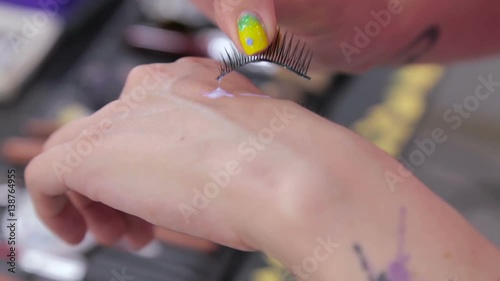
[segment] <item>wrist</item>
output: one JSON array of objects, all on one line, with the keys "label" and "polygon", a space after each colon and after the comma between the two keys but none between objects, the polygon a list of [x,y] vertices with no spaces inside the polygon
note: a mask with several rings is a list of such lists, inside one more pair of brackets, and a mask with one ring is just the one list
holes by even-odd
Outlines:
[{"label": "wrist", "polygon": [[[337,194],[328,178],[317,173],[310,173],[315,168],[310,165],[305,166],[289,173],[293,177],[288,177],[281,182],[279,188],[274,189],[270,196],[270,200],[264,205],[269,206],[264,215],[260,215],[256,223],[248,223],[245,233],[249,233],[247,242],[255,249],[263,252],[280,262],[301,280],[302,264],[306,258],[314,255],[314,251],[319,247],[319,256],[330,256],[339,245],[336,241],[332,229],[336,205],[331,203],[336,201]],[[314,280],[309,278],[312,274],[306,271],[307,277],[303,279]],[[322,273],[318,271],[314,275]]]},{"label": "wrist", "polygon": [[[319,121],[316,127],[309,132],[312,135],[322,134],[323,142],[311,144],[316,148],[301,155],[308,155],[299,161],[293,161],[293,168],[280,175],[288,175],[281,179],[278,186],[269,193],[268,200],[264,206],[268,208],[255,222],[247,223],[246,232],[253,248],[262,251],[281,262],[300,278],[311,280],[324,280],[331,270],[331,263],[344,263],[335,257],[352,255],[351,247],[353,222],[359,209],[369,212],[367,206],[360,206],[356,202],[361,198],[372,199],[374,190],[368,190],[372,184],[377,187],[386,183],[380,175],[379,165],[391,158],[375,149],[365,141],[343,128],[329,124],[323,127]],[[317,268],[314,270],[304,270],[307,268]],[[335,148],[328,144],[335,143]]]}]

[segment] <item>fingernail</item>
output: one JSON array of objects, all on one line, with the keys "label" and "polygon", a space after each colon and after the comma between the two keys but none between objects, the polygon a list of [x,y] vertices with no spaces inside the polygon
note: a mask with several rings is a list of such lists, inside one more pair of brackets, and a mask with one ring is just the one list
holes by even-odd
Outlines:
[{"label": "fingernail", "polygon": [[255,14],[251,13],[245,13],[240,16],[238,23],[238,29],[240,40],[244,50],[247,55],[252,55],[262,51],[266,49],[269,45],[268,38],[264,27],[261,21]]}]

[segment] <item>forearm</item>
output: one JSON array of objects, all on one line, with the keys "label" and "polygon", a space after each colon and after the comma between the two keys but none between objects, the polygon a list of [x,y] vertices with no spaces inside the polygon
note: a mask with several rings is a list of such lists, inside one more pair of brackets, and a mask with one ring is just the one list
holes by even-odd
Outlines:
[{"label": "forearm", "polygon": [[[349,14],[358,19],[346,23],[352,26],[352,33],[346,35],[339,47],[348,62],[349,67],[361,69],[368,66],[387,63],[428,62],[447,62],[498,53],[500,49],[500,37],[492,35],[493,29],[500,24],[500,2],[486,0],[470,1],[462,0],[458,1],[404,0],[397,0],[387,1],[383,0],[376,5],[364,8],[357,8],[353,6]],[[359,27],[360,33],[354,29]],[[364,39],[367,39],[368,43],[364,44]]]},{"label": "forearm", "polygon": [[[500,281],[500,254],[497,248],[487,241],[464,220],[459,214],[431,192],[418,180],[402,171],[397,162],[369,145],[359,145],[358,157],[339,157],[339,153],[335,153],[336,159],[324,161],[336,167],[331,173],[336,180],[319,189],[325,196],[318,196],[317,204],[310,202],[297,205],[299,210],[290,209],[290,203],[281,208],[283,216],[271,227],[265,228],[262,249],[275,258],[283,262],[300,280],[347,280],[378,281],[380,274],[385,274],[388,281],[430,281],[467,280]],[[386,177],[390,173],[403,179],[393,190]],[[316,175],[309,179],[311,183],[318,183]],[[352,152],[346,151],[344,156],[349,156]],[[302,188],[316,188],[311,185]]]}]

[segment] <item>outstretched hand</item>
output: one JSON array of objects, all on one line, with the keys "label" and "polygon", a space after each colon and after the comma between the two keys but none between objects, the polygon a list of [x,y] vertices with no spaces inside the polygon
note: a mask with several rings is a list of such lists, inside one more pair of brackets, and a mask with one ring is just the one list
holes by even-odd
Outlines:
[{"label": "outstretched hand", "polygon": [[110,244],[126,235],[139,247],[152,239],[152,224],[240,249],[259,249],[257,234],[253,234],[259,227],[267,229],[283,210],[276,206],[284,205],[286,210],[307,199],[306,193],[313,197],[320,193],[315,189],[292,188],[306,182],[305,173],[320,160],[314,139],[308,136],[318,124],[329,123],[291,102],[267,98],[243,76],[235,73],[224,78],[223,87],[230,95],[204,95],[217,88],[216,75],[217,63],[207,59],[186,58],[173,63],[141,66],[132,71],[120,98],[94,114],[64,126],[49,138],[42,153],[29,164],[26,174],[27,185],[41,219],[54,231],[70,243],[79,243],[87,229],[92,231],[101,243]]}]

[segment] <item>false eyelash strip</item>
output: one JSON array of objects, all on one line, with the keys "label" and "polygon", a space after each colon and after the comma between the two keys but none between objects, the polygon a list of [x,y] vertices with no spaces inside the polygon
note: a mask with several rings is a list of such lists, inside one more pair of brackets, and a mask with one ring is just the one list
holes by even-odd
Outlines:
[{"label": "false eyelash strip", "polygon": [[225,51],[225,55],[221,54],[222,59],[220,69],[220,74],[217,80],[218,80],[229,73],[247,64],[252,63],[265,61],[279,65],[309,80],[311,79],[307,74],[312,60],[313,54],[307,47],[305,42],[294,38],[293,33],[290,37],[287,31],[283,36],[279,30],[277,36],[273,43],[263,52],[259,54],[248,56],[240,52],[233,47],[230,53],[226,48]]}]

